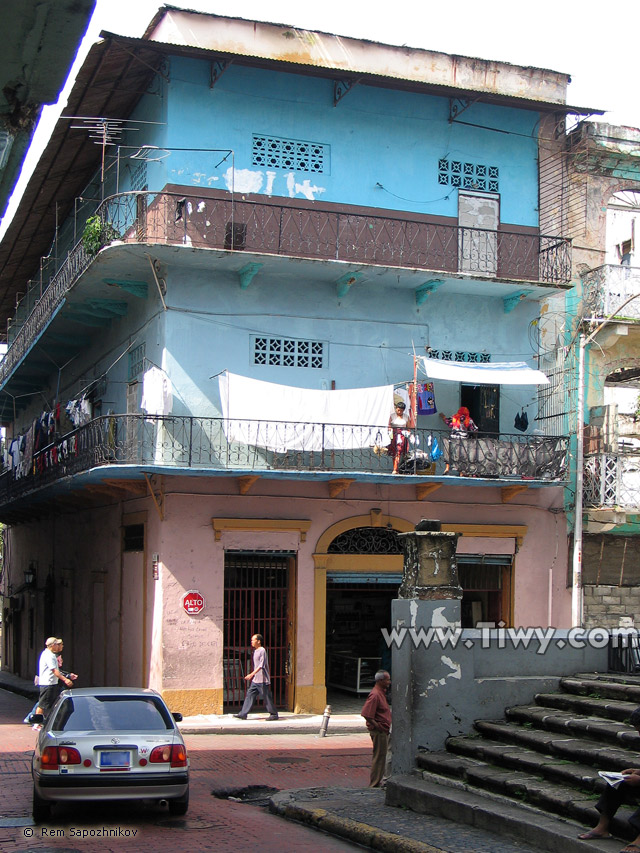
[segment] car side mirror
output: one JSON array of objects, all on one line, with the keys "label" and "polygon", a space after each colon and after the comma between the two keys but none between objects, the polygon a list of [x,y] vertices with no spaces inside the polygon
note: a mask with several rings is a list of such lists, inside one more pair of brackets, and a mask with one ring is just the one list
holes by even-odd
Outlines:
[{"label": "car side mirror", "polygon": [[172,712],[172,716],[175,722],[181,722],[183,719],[183,715],[179,712]]},{"label": "car side mirror", "polygon": [[44,724],[44,718],[43,714],[37,713],[33,713],[28,716],[29,723],[36,724]]}]

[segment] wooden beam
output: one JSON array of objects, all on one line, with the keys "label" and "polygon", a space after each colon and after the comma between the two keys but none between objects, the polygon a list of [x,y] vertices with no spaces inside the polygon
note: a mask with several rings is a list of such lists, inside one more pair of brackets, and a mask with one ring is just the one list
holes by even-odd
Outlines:
[{"label": "wooden beam", "polygon": [[127,493],[139,496],[144,496],[147,492],[147,487],[145,482],[133,480],[113,479],[107,479],[103,481],[105,484],[121,490]]},{"label": "wooden beam", "polygon": [[145,471],[143,474],[145,478],[148,488],[161,521],[164,521],[164,482],[162,476],[151,475],[151,478]]},{"label": "wooden beam", "polygon": [[442,483],[438,482],[433,483],[420,483],[416,484],[416,496],[418,500],[422,500],[442,486]]},{"label": "wooden beam", "polygon": [[502,503],[510,502],[514,497],[523,492],[527,491],[529,487],[527,485],[519,484],[501,488],[501,495]]},{"label": "wooden beam", "polygon": [[336,479],[329,482],[329,493],[331,498],[335,497],[342,492],[347,490],[354,481],[355,480],[349,479]]},{"label": "wooden beam", "polygon": [[257,475],[245,475],[237,478],[240,494],[244,495],[248,493],[256,481],[261,478]]}]

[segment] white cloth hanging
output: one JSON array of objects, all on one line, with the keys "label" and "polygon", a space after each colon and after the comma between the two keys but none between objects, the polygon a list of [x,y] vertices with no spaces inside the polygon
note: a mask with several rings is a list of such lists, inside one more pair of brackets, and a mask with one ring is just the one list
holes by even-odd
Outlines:
[{"label": "white cloth hanging", "polygon": [[173,398],[172,383],[165,371],[153,365],[143,374],[143,385],[141,409],[151,416],[165,416],[171,413]]},{"label": "white cloth hanging", "polygon": [[282,452],[289,450],[310,451],[348,449],[366,447],[374,444],[381,428],[386,433],[390,413],[393,409],[393,386],[326,391],[292,387],[248,378],[224,371],[219,377],[219,385],[225,434],[229,440]]},{"label": "white cloth hanging", "polygon": [[496,385],[500,384],[521,385],[533,385],[548,384],[549,380],[543,372],[530,367],[524,362],[484,363],[475,363],[459,362],[436,359],[420,356],[419,360],[422,367],[430,379],[439,379],[467,383],[476,385],[481,384]]}]

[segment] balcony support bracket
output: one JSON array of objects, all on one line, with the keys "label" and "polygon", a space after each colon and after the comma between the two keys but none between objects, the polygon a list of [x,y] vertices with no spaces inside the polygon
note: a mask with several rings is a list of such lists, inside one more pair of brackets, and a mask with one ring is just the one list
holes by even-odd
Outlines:
[{"label": "balcony support bracket", "polygon": [[331,498],[335,498],[339,493],[346,492],[351,485],[355,481],[351,479],[347,479],[339,478],[341,479],[336,479],[329,482],[329,493]]},{"label": "balcony support bracket", "polygon": [[229,60],[215,60],[210,63],[210,89],[213,89],[215,85],[224,73],[233,62],[233,58]]},{"label": "balcony support bracket", "polygon": [[416,485],[416,496],[417,500],[423,500],[430,494],[434,492],[442,486],[442,483],[438,482],[434,483],[420,483]]},{"label": "balcony support bracket", "polygon": [[432,279],[425,282],[415,290],[415,301],[417,306],[422,305],[430,294],[434,292],[445,283],[441,280],[436,279]]},{"label": "balcony support bracket", "polygon": [[523,300],[533,291],[528,290],[524,290],[513,294],[503,299],[504,313],[509,313]]},{"label": "balcony support bracket", "polygon": [[253,485],[260,479],[258,475],[249,475],[243,476],[237,478],[239,489],[240,494],[244,495],[248,493]]},{"label": "balcony support bracket", "polygon": [[519,484],[517,485],[507,486],[501,488],[501,497],[502,503],[506,503],[511,501],[515,497],[520,494],[528,490],[528,485]]},{"label": "balcony support bracket", "polygon": [[247,289],[257,274],[263,266],[263,263],[249,263],[238,271],[238,275],[241,289]]},{"label": "balcony support bracket", "polygon": [[467,109],[473,105],[480,98],[478,97],[473,99],[459,98],[450,98],[450,109],[449,122],[452,123]]},{"label": "balcony support bracket", "polygon": [[164,521],[164,483],[161,477],[157,477],[156,475],[149,476],[145,471],[144,476],[151,496],[153,500],[155,507],[161,521]]},{"label": "balcony support bracket", "polygon": [[347,79],[349,80],[334,81],[334,107],[351,91],[353,87],[359,83],[359,79]]},{"label": "balcony support bracket", "polygon": [[354,272],[346,274],[336,281],[337,293],[338,298],[342,298],[347,295],[352,285],[364,276],[362,272]]}]

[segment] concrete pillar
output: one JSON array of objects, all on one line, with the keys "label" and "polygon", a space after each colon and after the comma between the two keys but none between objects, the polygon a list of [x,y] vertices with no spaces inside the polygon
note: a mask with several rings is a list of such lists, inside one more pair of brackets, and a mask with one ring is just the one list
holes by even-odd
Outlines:
[{"label": "concrete pillar", "polygon": [[[460,605],[462,590],[458,582],[456,555],[457,533],[442,533],[439,521],[422,520],[413,532],[398,534],[404,549],[403,577],[398,599],[392,602],[392,628],[396,629],[396,641],[392,646],[393,773],[409,773],[414,765],[416,752],[419,746],[429,746],[430,733],[435,734],[447,721],[440,719],[434,701],[428,702],[424,685],[438,685],[438,706],[446,700],[447,680],[456,665],[453,661],[449,664],[438,641],[427,644],[419,640],[421,636],[426,638],[433,629],[452,630],[461,628]],[[458,690],[459,683],[451,687]]]}]

